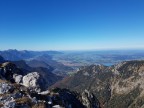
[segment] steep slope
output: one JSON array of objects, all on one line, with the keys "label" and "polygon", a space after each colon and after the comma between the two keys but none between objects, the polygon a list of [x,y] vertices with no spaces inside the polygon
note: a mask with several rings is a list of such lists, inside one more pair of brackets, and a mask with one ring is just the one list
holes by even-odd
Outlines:
[{"label": "steep slope", "polygon": [[117,72],[118,74],[113,80],[111,86],[111,98],[109,102],[108,106],[111,106],[113,108],[117,106],[120,108],[120,107],[127,108],[125,107],[133,108],[137,107],[138,108],[143,108],[144,106],[144,99],[143,101],[144,95],[144,81],[143,83],[144,77],[144,61],[130,61],[126,62],[123,62],[115,66],[111,69],[114,69],[113,72]]},{"label": "steep slope", "polygon": [[4,59],[1,55],[0,57],[0,63],[6,62],[5,61]]},{"label": "steep slope", "polygon": [[23,71],[23,74],[27,74],[30,70],[31,72],[32,67],[28,66],[24,60],[20,60],[18,61],[12,61],[17,67]]},{"label": "steep slope", "polygon": [[108,67],[101,65],[90,65],[92,66],[87,66],[80,69],[74,76],[68,77],[67,78],[62,80],[62,81],[55,84],[54,87],[55,85],[62,88],[67,88],[71,90],[80,92],[80,93],[84,91],[85,89],[89,91],[94,94],[98,98],[101,103],[102,104],[106,103],[107,100],[109,100],[111,93],[109,90],[110,85],[111,81],[111,79],[113,76],[113,74]]},{"label": "steep slope", "polygon": [[113,66],[109,67],[101,65],[95,65],[87,66],[82,68],[73,76],[69,77],[54,85],[55,86],[63,88],[68,88],[68,89],[80,92],[80,93],[86,89],[88,90],[95,95],[98,99],[101,105],[101,107],[108,108],[143,108],[144,106],[144,81],[143,83],[144,77],[144,61],[126,61],[128,62],[123,62]]},{"label": "steep slope", "polygon": [[45,64],[47,64],[54,68],[53,73],[57,74],[58,75],[62,75],[63,76],[68,74],[66,73],[73,71],[74,69],[68,66],[63,65],[63,64],[58,62],[54,60],[53,60],[51,56],[45,54],[45,55],[38,56],[33,59],[31,59],[25,62],[31,66],[36,67],[32,65],[35,65],[34,61],[35,62],[36,60],[37,64],[41,64],[43,68],[44,67],[47,65]]},{"label": "steep slope", "polygon": [[49,65],[43,61],[35,60],[36,59],[28,61],[27,60],[27,64],[31,67],[42,67],[50,69],[48,70],[53,70],[53,68]]}]

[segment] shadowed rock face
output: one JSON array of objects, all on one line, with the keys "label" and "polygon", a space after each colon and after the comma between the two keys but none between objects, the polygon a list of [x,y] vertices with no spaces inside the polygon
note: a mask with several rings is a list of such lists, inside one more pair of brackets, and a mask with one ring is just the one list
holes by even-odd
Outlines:
[{"label": "shadowed rock face", "polygon": [[14,82],[13,75],[15,73],[20,73],[20,71],[16,66],[16,65],[9,62],[4,62],[6,63],[1,64],[0,71],[0,75],[1,77],[6,79],[7,80]]},{"label": "shadowed rock face", "polygon": [[0,63],[6,62],[5,61],[4,59],[1,55],[0,57]]},{"label": "shadowed rock face", "polygon": [[[59,82],[54,85],[55,86],[63,88],[67,88],[71,90],[77,91],[80,93],[81,93],[86,89],[91,93],[93,93],[99,101],[100,102],[100,106],[106,108],[142,108],[144,105],[144,79],[144,61],[126,61],[109,67],[101,65],[95,65],[87,66],[82,68],[74,75]],[[85,105],[88,106],[90,105],[85,101]]]}]

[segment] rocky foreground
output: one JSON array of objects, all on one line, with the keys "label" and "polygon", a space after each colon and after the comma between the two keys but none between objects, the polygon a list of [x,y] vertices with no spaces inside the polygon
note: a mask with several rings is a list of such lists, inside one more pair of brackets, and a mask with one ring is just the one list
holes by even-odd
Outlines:
[{"label": "rocky foreground", "polygon": [[99,107],[99,103],[93,94],[90,94],[89,91],[86,90],[81,94],[74,92],[72,92],[67,89],[59,89],[57,88],[49,90],[45,88],[46,82],[38,72],[30,72],[25,75],[24,75],[20,73],[24,73],[14,64],[9,62],[5,62],[5,63],[0,64],[0,107],[3,108],[86,108],[87,106],[91,106],[91,108],[95,108]]},{"label": "rocky foreground", "polygon": [[[49,78],[49,76],[45,76],[37,71],[31,72],[24,72],[14,64],[9,62],[5,62],[0,64],[0,107],[3,108],[144,108],[144,61],[127,61],[109,67],[102,65],[94,65],[82,67],[77,73],[71,76],[66,78],[50,87]],[[56,78],[58,77],[53,77]]]}]

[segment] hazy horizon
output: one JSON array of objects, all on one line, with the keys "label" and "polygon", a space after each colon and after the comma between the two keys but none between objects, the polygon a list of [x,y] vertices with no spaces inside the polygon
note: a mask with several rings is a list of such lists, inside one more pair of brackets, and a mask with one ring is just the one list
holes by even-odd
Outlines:
[{"label": "hazy horizon", "polygon": [[46,50],[39,50],[25,49],[3,49],[5,50],[0,49],[0,51],[6,51],[11,50],[24,51],[54,51],[67,52],[82,52],[85,51],[83,52],[87,51],[85,52],[89,51],[87,52],[91,51],[89,52],[98,51],[144,51],[144,49],[86,49],[72,50],[48,50],[50,49]]},{"label": "hazy horizon", "polygon": [[13,49],[24,50],[41,50],[39,51],[48,50],[115,50],[140,49],[144,49],[144,1],[140,0],[100,0],[67,0],[62,0],[60,1],[56,0],[48,1],[44,0],[40,1],[36,0],[35,1],[31,0],[0,0],[0,31],[1,43],[0,41],[1,50]]}]

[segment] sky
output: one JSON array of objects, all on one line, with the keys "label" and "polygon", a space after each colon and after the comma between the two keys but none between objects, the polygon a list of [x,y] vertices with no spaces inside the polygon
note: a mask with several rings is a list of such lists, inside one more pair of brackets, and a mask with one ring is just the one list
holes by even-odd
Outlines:
[{"label": "sky", "polygon": [[0,0],[0,50],[14,49],[23,50],[88,50],[117,49],[144,49],[144,0]]}]

